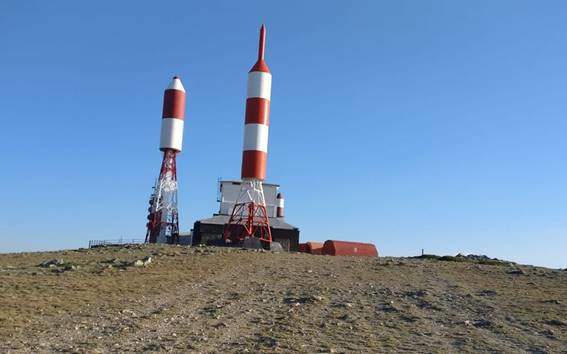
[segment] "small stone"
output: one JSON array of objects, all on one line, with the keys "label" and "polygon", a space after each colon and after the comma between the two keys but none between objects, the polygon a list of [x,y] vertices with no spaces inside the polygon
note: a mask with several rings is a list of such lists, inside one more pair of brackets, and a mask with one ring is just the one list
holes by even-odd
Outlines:
[{"label": "small stone", "polygon": [[51,268],[62,265],[65,263],[63,259],[51,259],[53,260],[48,260],[43,262],[39,264],[40,267],[47,268]]},{"label": "small stone", "polygon": [[555,326],[567,326],[567,322],[562,321],[562,320],[553,319],[551,320],[546,321],[547,324]]},{"label": "small stone", "polygon": [[130,315],[134,317],[136,317],[136,313],[134,311],[127,309],[123,310],[122,309],[122,314],[125,314]]},{"label": "small stone", "polygon": [[523,275],[527,273],[523,270],[519,268],[514,268],[516,269],[513,269],[507,272],[508,274],[519,275]]},{"label": "small stone", "polygon": [[478,328],[488,328],[493,327],[493,323],[491,321],[483,319],[481,319],[474,322],[474,326]]}]

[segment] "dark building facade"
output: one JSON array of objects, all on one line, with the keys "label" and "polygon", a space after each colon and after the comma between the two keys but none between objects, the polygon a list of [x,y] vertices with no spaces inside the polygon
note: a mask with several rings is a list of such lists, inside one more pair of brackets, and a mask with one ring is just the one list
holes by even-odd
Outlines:
[{"label": "dark building facade", "polygon": [[[192,241],[193,245],[203,244],[212,245],[220,245],[224,244],[223,237],[224,228],[229,220],[229,215],[222,215],[216,214],[211,218],[196,221],[194,225]],[[298,252],[299,236],[300,232],[298,228],[285,222],[282,218],[270,217],[270,223],[272,236],[272,240],[281,244],[284,250]]]}]

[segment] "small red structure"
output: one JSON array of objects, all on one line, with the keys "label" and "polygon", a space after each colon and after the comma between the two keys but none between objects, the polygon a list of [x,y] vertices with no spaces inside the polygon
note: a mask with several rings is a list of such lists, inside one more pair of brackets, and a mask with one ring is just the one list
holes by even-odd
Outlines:
[{"label": "small red structure", "polygon": [[324,243],[322,242],[315,242],[311,241],[306,243],[306,252],[312,254],[321,255]]},{"label": "small red structure", "polygon": [[374,244],[366,243],[354,242],[331,240],[327,240],[324,244],[322,248],[322,255],[343,256],[355,256],[374,257],[378,257],[378,252]]},{"label": "small red structure", "polygon": [[299,243],[298,246],[298,252],[306,253],[307,251],[306,247],[306,243]]}]

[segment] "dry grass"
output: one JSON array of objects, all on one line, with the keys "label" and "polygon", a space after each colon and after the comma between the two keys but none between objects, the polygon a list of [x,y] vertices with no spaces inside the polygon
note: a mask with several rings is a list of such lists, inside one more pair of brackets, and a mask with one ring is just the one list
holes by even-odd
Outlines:
[{"label": "dry grass", "polygon": [[[147,352],[163,351],[186,352],[389,352],[556,352],[567,351],[567,272],[505,263],[484,264],[480,261],[445,261],[438,259],[372,259],[267,253],[221,248],[192,248],[164,246],[135,247],[0,255],[0,352]],[[151,265],[135,267],[133,261],[152,256]],[[42,267],[37,265],[52,259],[62,259],[64,264]]]}]

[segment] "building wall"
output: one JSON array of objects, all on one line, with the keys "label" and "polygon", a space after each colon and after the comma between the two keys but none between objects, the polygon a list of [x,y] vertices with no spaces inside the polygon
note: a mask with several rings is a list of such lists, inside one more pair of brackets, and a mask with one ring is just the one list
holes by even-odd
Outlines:
[{"label": "building wall", "polygon": [[[212,245],[224,245],[223,237],[224,225],[202,223],[198,221],[194,224],[193,235],[193,245],[203,244]],[[298,252],[299,236],[299,229],[296,228],[292,229],[283,229],[271,228],[272,236],[273,241],[278,242],[281,244],[284,250]]]},{"label": "building wall", "polygon": [[[241,185],[239,181],[219,181],[219,196],[218,200],[220,204],[219,214],[224,215],[231,215],[234,206],[239,196]],[[277,197],[279,185],[263,183],[263,188],[265,197],[267,212],[269,217],[276,217]]]},{"label": "building wall", "polygon": [[286,229],[272,229],[272,237],[273,241],[278,242],[281,244],[284,250],[289,251],[298,252],[299,248],[299,229],[294,229],[290,230]]}]

